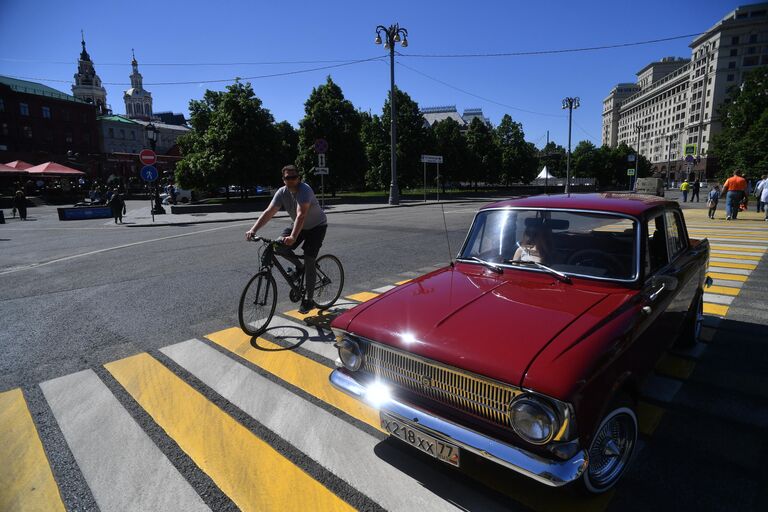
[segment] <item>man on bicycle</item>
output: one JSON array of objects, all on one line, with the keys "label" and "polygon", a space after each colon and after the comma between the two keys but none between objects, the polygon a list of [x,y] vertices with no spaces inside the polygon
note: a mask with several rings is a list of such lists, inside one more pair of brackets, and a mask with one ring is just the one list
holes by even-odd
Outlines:
[{"label": "man on bicycle", "polygon": [[[246,232],[246,240],[252,239],[257,231],[269,222],[274,215],[283,208],[293,220],[293,226],[284,230],[281,240],[284,245],[278,247],[276,252],[294,264],[296,277],[304,274],[306,292],[298,312],[306,315],[314,306],[314,291],[316,279],[315,262],[324,239],[327,228],[327,218],[320,206],[314,193],[308,185],[302,182],[297,168],[293,165],[286,165],[281,171],[285,185],[277,190],[270,204],[259,217],[251,229]],[[304,263],[292,251],[303,243]]]}]

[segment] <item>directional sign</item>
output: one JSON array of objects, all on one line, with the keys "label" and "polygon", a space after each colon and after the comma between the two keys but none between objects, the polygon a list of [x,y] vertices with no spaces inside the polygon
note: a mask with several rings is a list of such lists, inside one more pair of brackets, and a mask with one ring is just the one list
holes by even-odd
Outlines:
[{"label": "directional sign", "polygon": [[320,138],[320,139],[315,140],[314,147],[315,152],[319,154],[322,153],[326,153],[328,149],[328,142],[324,139]]},{"label": "directional sign", "polygon": [[684,154],[686,157],[689,156],[695,156],[697,153],[697,145],[695,144],[686,144],[684,147]]},{"label": "directional sign", "polygon": [[443,163],[443,158],[442,156],[434,155],[421,155],[421,162],[428,163],[436,163],[438,164]]},{"label": "directional sign", "polygon": [[313,171],[315,175],[328,175],[330,170],[326,167],[315,167],[314,166]]},{"label": "directional sign", "polygon": [[326,166],[326,157],[325,153],[319,153],[318,156],[318,167],[322,167],[321,168]]},{"label": "directional sign", "polygon": [[635,169],[627,169],[627,175],[630,176],[634,176],[635,174]]},{"label": "directional sign", "polygon": [[153,150],[147,149],[143,149],[139,154],[139,158],[142,164],[146,166],[150,166],[155,164],[157,160],[156,154]]},{"label": "directional sign", "polygon": [[148,165],[143,167],[140,173],[142,179],[148,182],[154,182],[158,177],[158,170],[154,166]]}]

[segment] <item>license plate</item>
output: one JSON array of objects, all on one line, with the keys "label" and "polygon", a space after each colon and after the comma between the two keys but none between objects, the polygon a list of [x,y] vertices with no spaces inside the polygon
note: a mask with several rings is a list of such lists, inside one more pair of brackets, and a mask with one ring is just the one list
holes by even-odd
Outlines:
[{"label": "license plate", "polygon": [[404,422],[382,412],[380,415],[381,424],[382,428],[392,436],[396,437],[419,450],[453,466],[459,467],[460,463],[460,450],[458,446],[441,441],[432,436],[428,435]]}]

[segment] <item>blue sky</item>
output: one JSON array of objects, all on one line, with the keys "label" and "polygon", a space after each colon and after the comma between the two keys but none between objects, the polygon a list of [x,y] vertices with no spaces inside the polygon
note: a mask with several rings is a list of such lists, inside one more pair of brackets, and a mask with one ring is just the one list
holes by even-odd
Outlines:
[{"label": "blue sky", "polygon": [[[80,48],[80,30],[84,29],[88,51],[102,80],[107,84],[108,102],[115,113],[125,113],[122,93],[129,83],[131,48],[135,50],[146,88],[152,92],[155,111],[187,112],[188,100],[201,98],[206,88],[223,89],[227,83],[201,83],[205,81],[274,74],[334,65],[315,61],[356,60],[386,55],[383,47],[373,45],[376,25],[398,23],[409,30],[409,47],[396,49],[405,54],[478,54],[563,49],[636,42],[704,32],[739,3],[707,0],[673,2],[652,0],[639,4],[611,1],[409,1],[369,2],[352,1],[294,2],[223,0],[205,3],[197,0],[156,2],[0,0],[0,74],[63,81],[39,81],[70,94]],[[600,144],[602,101],[615,83],[635,81],[635,72],[650,62],[665,56],[690,57],[689,38],[660,43],[599,51],[551,55],[479,58],[452,58],[396,57],[396,83],[423,107],[455,104],[459,110],[480,107],[496,126],[506,112],[522,124],[528,140],[542,147],[549,129],[551,140],[567,145],[567,117],[561,107],[564,96],[580,96],[582,107],[574,112],[573,145],[584,138]],[[251,80],[256,93],[278,121],[286,120],[298,127],[309,93],[330,74],[357,109],[380,113],[389,88],[389,61],[382,60],[292,75]],[[193,82],[185,85],[150,85],[158,82]]]}]

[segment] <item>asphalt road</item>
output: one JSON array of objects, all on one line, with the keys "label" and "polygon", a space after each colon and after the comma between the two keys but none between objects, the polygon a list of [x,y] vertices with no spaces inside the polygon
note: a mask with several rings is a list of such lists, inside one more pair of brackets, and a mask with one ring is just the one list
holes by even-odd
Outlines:
[{"label": "asphalt road", "polygon": [[[274,331],[257,351],[237,328],[236,306],[243,286],[256,269],[256,245],[243,241],[251,221],[158,227],[116,226],[108,220],[58,222],[53,208],[31,208],[29,222],[9,221],[0,231],[0,425],[8,419],[15,389],[20,388],[29,412],[32,438],[39,436],[44,452],[37,467],[50,466],[55,492],[70,510],[153,509],[236,510],[241,503],[261,503],[260,509],[343,509],[348,505],[361,510],[652,510],[765,510],[768,506],[768,475],[764,462],[768,454],[768,362],[767,257],[768,223],[744,222],[734,228],[697,219],[700,212],[685,213],[693,229],[714,239],[722,235],[723,261],[728,261],[728,229],[744,229],[762,251],[748,271],[713,262],[743,278],[720,288],[733,291],[725,318],[708,316],[703,343],[688,353],[667,354],[642,396],[640,450],[617,490],[597,499],[586,499],[568,490],[554,491],[466,454],[458,472],[383,436],[373,419],[324,392],[334,352],[323,332],[303,332],[285,313],[297,307],[287,300],[286,286],[279,286],[282,331]],[[346,271],[345,294],[372,291],[445,264],[461,245],[478,203],[445,205],[449,252],[441,207],[435,205],[333,214],[323,251],[340,256]],[[289,222],[277,218],[262,234],[275,237]],[[21,483],[14,480],[2,490],[10,496]],[[300,339],[299,347],[287,351],[282,348]]]}]

